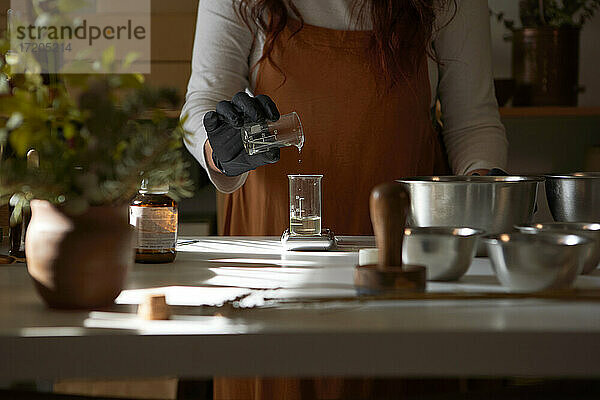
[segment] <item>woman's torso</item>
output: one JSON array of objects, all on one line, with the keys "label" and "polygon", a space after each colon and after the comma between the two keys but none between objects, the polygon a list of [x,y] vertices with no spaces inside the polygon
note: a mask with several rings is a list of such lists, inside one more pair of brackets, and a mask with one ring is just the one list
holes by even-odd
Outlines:
[{"label": "woman's torso", "polygon": [[295,154],[294,149],[282,149],[280,162],[250,172],[244,185],[234,193],[227,195],[223,209],[226,213],[223,232],[227,235],[280,235],[289,223],[287,174],[323,174],[323,225],[338,234],[349,235],[364,235],[373,234],[368,210],[369,194],[375,185],[405,176],[449,173],[438,136],[433,129],[429,108],[430,92],[425,54],[405,54],[419,61],[419,69],[405,72],[407,80],[392,87],[373,63],[370,55],[371,37],[369,31],[342,31],[307,25],[300,27],[299,21],[291,20],[277,40],[271,56],[277,67],[266,61],[261,63],[256,80],[256,91],[272,97],[282,113],[297,111],[302,119],[306,138],[302,155]]}]

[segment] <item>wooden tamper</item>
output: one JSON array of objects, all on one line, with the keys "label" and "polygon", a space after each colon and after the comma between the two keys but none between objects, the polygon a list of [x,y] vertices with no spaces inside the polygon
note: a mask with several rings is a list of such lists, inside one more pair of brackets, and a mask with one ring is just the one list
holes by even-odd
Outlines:
[{"label": "wooden tamper", "polygon": [[385,183],[377,186],[372,190],[370,200],[370,213],[378,250],[378,265],[357,266],[354,275],[354,282],[360,294],[392,294],[400,292],[424,292],[426,285],[426,267],[418,265],[402,265],[402,246],[407,215],[410,203],[409,193],[398,183]]},{"label": "wooden tamper", "polygon": [[146,320],[166,320],[170,318],[170,311],[169,306],[166,302],[166,298],[165,295],[151,294],[146,297],[143,302],[139,304],[138,309],[138,316]]}]

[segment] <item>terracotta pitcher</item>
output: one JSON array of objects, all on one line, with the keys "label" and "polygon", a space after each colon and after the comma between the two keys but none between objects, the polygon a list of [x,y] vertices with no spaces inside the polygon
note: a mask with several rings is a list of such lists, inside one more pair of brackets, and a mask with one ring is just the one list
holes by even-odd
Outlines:
[{"label": "terracotta pitcher", "polygon": [[131,228],[128,223],[126,206],[108,206],[90,207],[84,214],[76,216],[67,215],[62,209],[46,201],[32,200],[31,205],[32,216],[26,236],[26,253],[28,270],[40,295],[50,307],[86,309],[110,305],[119,294],[124,286],[126,275],[134,260],[133,236]]}]

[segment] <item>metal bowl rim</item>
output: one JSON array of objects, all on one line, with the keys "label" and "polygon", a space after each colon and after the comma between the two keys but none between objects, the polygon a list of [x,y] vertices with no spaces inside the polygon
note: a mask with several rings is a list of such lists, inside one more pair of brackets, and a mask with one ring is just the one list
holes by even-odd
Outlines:
[{"label": "metal bowl rim", "polygon": [[419,176],[397,179],[396,182],[409,184],[414,183],[420,183],[424,184],[435,183],[470,184],[511,184],[537,182],[544,182],[545,178],[541,176],[477,176],[455,175],[449,175],[447,176]]},{"label": "metal bowl rim", "polygon": [[[486,235],[484,230],[467,226],[429,226],[427,227],[406,227],[405,232],[408,230],[415,234],[426,234],[430,236],[443,236],[461,238],[471,238]],[[459,233],[458,235],[454,233],[455,230],[470,230],[470,233],[464,235]]]},{"label": "metal bowl rim", "polygon": [[561,174],[546,174],[542,176],[547,179],[600,179],[600,172],[575,172],[577,173]]},{"label": "metal bowl rim", "polygon": [[[538,223],[514,225],[514,228],[520,231],[529,229],[532,230],[537,230],[541,232],[569,232],[567,231],[583,232],[600,233],[600,222],[549,222],[545,223]],[[559,228],[559,227],[563,229],[551,229],[554,228]],[[548,229],[544,229],[545,226]]]},{"label": "metal bowl rim", "polygon": [[[525,239],[525,242],[535,241],[540,244],[545,244],[555,246],[575,247],[592,245],[594,241],[583,235],[567,231],[565,233],[553,232],[540,232],[536,234],[531,234],[520,232],[505,233],[485,236],[482,239],[484,243],[492,245],[518,245],[524,243],[521,239]],[[543,240],[553,238],[564,237],[566,236],[574,236],[578,238],[578,243],[571,244],[559,243],[549,240]],[[506,241],[499,240],[499,237],[506,235],[512,240]]]}]

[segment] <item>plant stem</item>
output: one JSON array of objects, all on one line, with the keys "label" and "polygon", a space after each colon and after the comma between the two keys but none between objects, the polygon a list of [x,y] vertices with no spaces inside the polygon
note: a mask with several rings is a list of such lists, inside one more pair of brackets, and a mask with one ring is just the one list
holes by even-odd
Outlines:
[{"label": "plant stem", "polygon": [[539,9],[541,21],[543,25],[546,25],[545,14],[544,4],[544,0],[539,0]]}]

